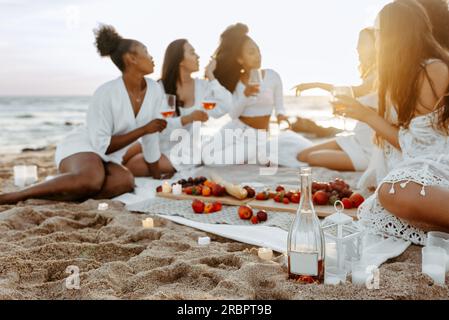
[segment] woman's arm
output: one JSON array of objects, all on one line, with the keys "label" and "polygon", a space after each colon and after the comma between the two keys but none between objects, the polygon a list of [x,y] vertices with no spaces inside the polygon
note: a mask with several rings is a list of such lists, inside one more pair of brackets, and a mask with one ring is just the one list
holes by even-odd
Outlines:
[{"label": "woman's arm", "polygon": [[292,89],[295,89],[296,95],[298,96],[300,95],[302,91],[304,91],[312,89],[320,89],[331,92],[333,88],[333,86],[332,84],[317,82],[312,82],[310,83],[302,83],[293,87]]}]

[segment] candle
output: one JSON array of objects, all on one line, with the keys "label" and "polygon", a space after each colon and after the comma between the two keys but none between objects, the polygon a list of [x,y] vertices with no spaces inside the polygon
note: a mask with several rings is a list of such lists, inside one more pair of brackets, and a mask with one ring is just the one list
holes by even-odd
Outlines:
[{"label": "candle", "polygon": [[165,193],[171,193],[172,189],[168,181],[164,181],[162,185],[162,192]]},{"label": "candle", "polygon": [[258,255],[260,259],[265,260],[271,260],[273,256],[273,252],[272,249],[268,248],[259,248],[258,251]]},{"label": "candle", "polygon": [[152,218],[147,218],[143,220],[142,219],[142,224],[143,228],[148,229],[153,228],[154,226],[154,222]]},{"label": "candle", "polygon": [[181,195],[182,193],[182,185],[178,184],[174,184],[172,188],[172,191],[174,195]]},{"label": "candle", "polygon": [[108,210],[109,207],[107,203],[100,203],[99,202],[98,207],[97,209],[101,211],[105,211]]},{"label": "candle", "polygon": [[441,285],[445,285],[446,257],[446,252],[443,248],[432,246],[426,246],[428,247],[423,247],[422,252],[422,273],[427,275],[433,279],[435,283]]},{"label": "candle", "polygon": [[209,245],[211,240],[210,237],[199,237],[198,240],[198,244],[201,245]]},{"label": "candle", "polygon": [[25,168],[26,174],[26,182],[25,180],[26,185],[34,184],[38,180],[37,173],[37,166],[33,165],[29,166],[26,166],[26,170]]},{"label": "candle", "polygon": [[15,186],[20,187],[24,187],[26,184],[26,166],[20,165],[18,166],[14,166],[13,170],[14,172],[14,182]]}]

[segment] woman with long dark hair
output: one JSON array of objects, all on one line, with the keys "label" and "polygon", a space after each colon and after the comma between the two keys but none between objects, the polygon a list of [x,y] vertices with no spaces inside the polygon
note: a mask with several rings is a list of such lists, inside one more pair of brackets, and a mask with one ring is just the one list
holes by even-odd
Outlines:
[{"label": "woman with long dark hair", "polygon": [[122,165],[122,158],[129,146],[138,139],[142,139],[145,161],[149,173],[156,178],[162,177],[159,167],[160,156],[158,135],[166,126],[166,120],[156,119],[162,102],[163,95],[159,85],[144,76],[153,73],[154,63],[145,46],[136,40],[122,38],[112,26],[101,26],[96,32],[96,46],[101,57],[108,56],[121,72],[121,76],[100,86],[93,95],[88,109],[86,125],[68,136],[57,146],[55,160],[60,174],[53,179],[16,192],[0,195],[0,204],[15,203],[32,198],[72,201],[84,200],[91,197],[99,199],[114,197],[133,190],[134,186],[134,178],[130,171]]},{"label": "woman with long dark hair", "polygon": [[[232,104],[232,96],[215,78],[214,74],[216,62],[213,58],[205,69],[206,79],[193,78],[192,74],[199,70],[199,57],[190,43],[185,39],[179,39],[170,43],[166,50],[162,70],[162,75],[159,82],[166,94],[176,95],[176,116],[168,119],[168,128],[160,135],[160,147],[162,155],[161,165],[165,171],[171,172],[180,171],[196,164],[193,158],[193,153],[198,152],[198,162],[201,162],[201,150],[190,141],[194,132],[193,123],[199,124],[207,121],[209,117],[218,118],[228,113]],[[140,152],[140,146],[134,146],[127,155],[126,166],[137,176],[148,176],[148,169],[144,162],[143,156]],[[171,136],[174,130],[183,128],[190,134],[182,136],[185,139],[189,139],[189,141],[172,141]],[[205,109],[211,102],[213,109],[209,110]],[[179,150],[180,154],[175,151]]]},{"label": "woman with long dark hair", "polygon": [[[281,78],[277,72],[271,69],[261,69],[262,58],[260,50],[257,44],[248,34],[248,26],[238,23],[229,27],[221,34],[219,46],[215,54],[217,65],[214,74],[218,81],[229,91],[233,93],[233,106],[229,113],[232,119],[219,133],[214,140],[223,138],[227,131],[234,131],[234,139],[228,139],[221,143],[221,149],[212,148],[214,154],[203,154],[203,160],[207,163],[224,164],[224,162],[216,163],[218,161],[224,161],[225,154],[244,149],[244,157],[240,154],[234,163],[239,164],[249,162],[264,162],[268,159],[255,159],[259,156],[250,150],[249,146],[257,145],[257,149],[266,147],[266,139],[259,139],[247,138],[256,136],[256,131],[263,131],[261,136],[268,132],[271,115],[275,111],[278,123],[288,120],[283,103],[283,90]],[[254,83],[250,77],[251,72],[259,72],[260,76],[259,83]],[[303,146],[311,146],[310,141],[304,140]]]},{"label": "woman with long dark hair", "polygon": [[[403,159],[394,165],[381,182],[374,195],[367,199],[359,209],[359,217],[365,225],[377,231],[404,238],[418,244],[424,244],[426,236],[425,231],[434,230],[449,231],[449,206],[443,205],[449,195],[449,54],[432,35],[432,26],[424,8],[417,1],[396,1],[385,6],[379,14],[376,24],[378,39],[379,109],[377,113],[352,98],[341,96],[335,104],[336,112],[367,123],[375,130],[380,145],[387,143],[402,151]],[[397,113],[398,126],[393,125],[386,120],[392,111]]]}]

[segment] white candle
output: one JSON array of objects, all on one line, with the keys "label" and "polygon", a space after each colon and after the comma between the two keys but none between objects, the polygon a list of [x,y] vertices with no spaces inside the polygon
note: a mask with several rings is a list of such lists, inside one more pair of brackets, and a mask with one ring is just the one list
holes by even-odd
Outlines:
[{"label": "white candle", "polygon": [[173,194],[176,195],[181,195],[182,193],[182,185],[178,184],[174,184],[176,185],[173,185],[172,190]]},{"label": "white candle", "polygon": [[33,165],[29,166],[26,166],[26,185],[34,184],[38,180],[37,173],[37,166]]},{"label": "white candle", "polygon": [[152,218],[147,218],[143,220],[142,219],[142,224],[143,228],[148,229],[153,228],[154,226],[154,222]]},{"label": "white candle", "polygon": [[172,189],[168,181],[164,181],[162,185],[162,192],[165,193],[171,193]]},{"label": "white candle", "polygon": [[13,170],[14,172],[14,182],[15,186],[20,187],[24,187],[26,184],[26,166],[20,165],[18,166],[14,166]]},{"label": "white candle", "polygon": [[445,283],[445,268],[439,265],[433,264],[426,264],[422,266],[422,273],[427,275],[433,279],[435,283],[442,285],[446,284]]},{"label": "white candle", "polygon": [[273,252],[272,249],[268,248],[259,248],[258,251],[258,255],[260,259],[265,260],[271,260],[273,256]]},{"label": "white candle", "polygon": [[107,203],[100,203],[99,202],[98,207],[97,209],[101,211],[105,211],[108,210],[109,207]]},{"label": "white candle", "polygon": [[198,244],[201,245],[209,245],[211,241],[210,237],[199,237],[198,240]]}]

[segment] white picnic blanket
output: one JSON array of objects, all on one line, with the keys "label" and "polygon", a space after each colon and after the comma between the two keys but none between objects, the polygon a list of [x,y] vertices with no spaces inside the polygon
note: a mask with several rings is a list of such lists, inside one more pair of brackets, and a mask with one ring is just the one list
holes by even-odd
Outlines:
[{"label": "white picnic blanket", "polygon": [[[218,224],[205,223],[194,221],[178,216],[157,214],[159,216],[177,223],[237,241],[257,246],[270,248],[275,251],[283,253],[287,252],[287,231],[277,227],[258,225],[244,226],[240,225]],[[409,247],[410,242],[395,238],[370,235],[364,238],[363,259],[367,264],[372,265],[379,266],[389,259],[399,256]],[[125,203],[128,210],[138,212],[147,213],[148,205],[155,196],[155,190],[157,186],[161,184],[161,180],[155,180],[148,178],[136,178],[136,187],[134,193],[125,194],[114,199]],[[195,168],[190,171],[176,174],[169,182],[175,182],[182,178],[204,174],[204,168]],[[251,168],[243,168],[239,165],[239,179],[246,182],[250,181]],[[287,177],[291,176],[291,172],[281,172],[279,177]],[[241,172],[247,172],[247,176],[242,176]],[[231,173],[233,168],[227,168]],[[285,179],[282,184],[288,184]],[[271,180],[267,184],[272,184]],[[261,182],[259,178],[257,183]]]}]

